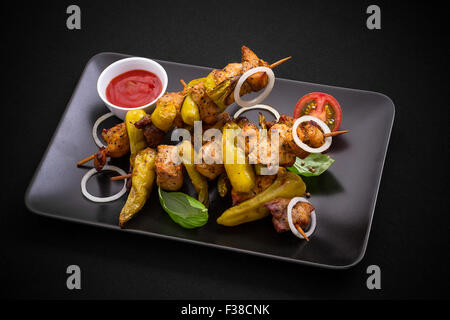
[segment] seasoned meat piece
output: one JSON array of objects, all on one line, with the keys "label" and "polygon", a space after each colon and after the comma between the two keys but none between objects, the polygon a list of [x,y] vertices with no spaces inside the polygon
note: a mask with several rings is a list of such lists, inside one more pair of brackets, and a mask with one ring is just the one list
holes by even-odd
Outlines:
[{"label": "seasoned meat piece", "polygon": [[[287,207],[291,199],[287,198],[279,198],[268,202],[267,201],[264,205],[269,209],[273,216],[272,219],[273,225],[277,232],[284,232],[290,230],[288,221],[287,212]],[[293,207],[292,212],[292,217],[294,225],[297,224],[303,229],[307,228],[310,222],[310,218],[311,212],[315,209],[310,203],[299,202]]]},{"label": "seasoned meat piece", "polygon": [[165,132],[161,130],[152,124],[151,119],[151,115],[145,115],[144,117],[135,123],[136,128],[141,129],[142,129],[147,142],[148,146],[152,148],[156,148],[161,142],[164,138]]},{"label": "seasoned meat piece", "polygon": [[[314,148],[317,148],[323,145],[325,142],[324,138],[323,133],[316,123],[313,122],[313,121],[309,121],[311,122],[304,123],[299,126],[302,132],[303,130],[304,139],[302,139],[303,142]],[[300,136],[299,134],[299,138],[301,138]],[[298,129],[297,132],[299,131]]]},{"label": "seasoned meat piece", "polygon": [[106,148],[102,147],[97,151],[94,157],[94,166],[97,171],[101,171],[106,163],[108,157],[119,158],[124,156],[130,152],[130,146],[127,132],[125,123],[121,123],[109,129],[103,129],[102,136],[108,146]]},{"label": "seasoned meat piece", "polygon": [[117,158],[124,156],[130,152],[130,148],[128,136],[125,123],[123,122],[109,129],[103,129],[102,136],[106,143],[107,147],[105,151],[107,156]]},{"label": "seasoned meat piece", "polygon": [[[262,135],[257,144],[257,148],[250,151],[249,159],[256,159],[257,163],[260,163],[264,165],[275,165],[278,163],[279,166],[288,167],[294,165],[296,154],[292,151],[290,142],[292,139],[292,132],[291,128],[284,124],[276,123],[270,127],[265,138]],[[272,145],[273,142],[277,142],[276,138],[271,136],[277,134],[278,136],[278,145]],[[276,159],[276,153],[272,154],[272,148],[278,151],[278,159]]]},{"label": "seasoned meat piece", "polygon": [[[243,74],[250,69],[260,66],[269,67],[269,64],[263,60],[258,58],[256,54],[252,50],[245,46],[242,46],[241,51],[241,57],[243,68]],[[266,86],[268,82],[268,78],[267,74],[263,72],[259,72],[249,77],[246,81],[250,86],[253,92],[255,92],[260,90]]]},{"label": "seasoned meat piece", "polygon": [[270,128],[268,134],[270,142],[271,140],[271,134],[279,134],[278,143],[279,141],[279,149],[278,147],[279,153],[278,155],[279,159],[279,165],[285,167],[289,167],[294,164],[296,159],[296,155],[293,151],[291,147],[291,143],[289,143],[293,140],[292,133],[292,128],[284,124],[278,124],[280,123],[274,125]]},{"label": "seasoned meat piece", "polygon": [[144,127],[143,132],[147,142],[148,146],[152,148],[156,148],[162,141],[164,137],[165,133],[161,130],[152,124],[151,125]]},{"label": "seasoned meat piece", "polygon": [[147,114],[139,120],[135,122],[135,127],[139,129],[143,129],[146,126],[150,125],[152,123],[151,119],[151,115]]},{"label": "seasoned meat piece", "polygon": [[[242,65],[241,72],[233,78],[234,86],[239,79],[240,75],[241,75],[250,69],[260,66],[264,66],[268,67],[270,65],[263,60],[258,58],[256,54],[246,46],[241,46],[241,59]],[[254,91],[258,91],[265,87],[268,83],[268,79],[267,74],[263,73],[257,73],[247,78],[247,79],[242,86],[239,94],[242,96],[246,94]],[[231,105],[234,101],[234,91],[225,100],[226,105]]]},{"label": "seasoned meat piece", "polygon": [[200,152],[202,159],[202,163],[196,164],[195,163],[195,167],[199,173],[211,180],[215,179],[218,176],[225,171],[223,163],[222,155],[222,151],[221,144],[215,141],[210,141],[201,146]]},{"label": "seasoned meat piece", "polygon": [[[322,146],[325,142],[322,130],[320,128],[317,124],[312,121],[300,124],[297,129],[297,134],[301,141],[310,146],[316,148]],[[310,154],[302,150],[296,145],[294,140],[292,138],[289,143],[293,152],[299,157],[303,159],[305,157]],[[282,115],[278,123],[287,125],[292,129],[295,119],[291,117],[286,115]]]},{"label": "seasoned meat piece", "polygon": [[222,130],[222,129],[226,122],[230,121],[233,119],[229,113],[227,112],[221,112],[217,117],[217,122],[211,125],[205,124],[203,126],[203,130],[205,131],[209,129],[215,129]]},{"label": "seasoned meat piece", "polygon": [[152,124],[146,126],[144,126],[142,130],[145,138],[149,147],[154,148],[155,148],[160,144],[164,137],[165,133],[161,130]]},{"label": "seasoned meat piece", "polygon": [[101,147],[97,152],[95,155],[94,160],[94,166],[97,171],[101,171],[106,163],[107,159],[106,150],[104,147]]},{"label": "seasoned meat piece", "polygon": [[263,191],[269,187],[273,183],[276,178],[276,175],[256,175],[255,187],[253,188],[251,192],[247,193],[236,192],[233,188],[231,192],[232,198],[232,202],[233,206],[252,198],[257,194]]},{"label": "seasoned meat piece", "polygon": [[232,78],[236,76],[242,74],[242,67],[243,67],[241,63],[230,63],[221,70],[216,69],[212,71],[212,76],[216,84],[222,83],[224,81],[230,78]]},{"label": "seasoned meat piece", "polygon": [[155,166],[157,177],[157,183],[162,189],[170,191],[177,191],[182,187],[183,183],[183,178],[182,165],[178,155],[178,150],[176,146],[164,145],[158,145],[158,151],[155,162]]},{"label": "seasoned meat piece", "polygon": [[[257,126],[244,117],[240,117],[235,119],[236,123],[241,127],[242,131],[240,132],[240,136],[237,141],[239,146],[244,150],[246,155],[248,155],[255,152],[258,146],[259,138],[259,131]],[[256,162],[256,157],[255,160]]]},{"label": "seasoned meat piece", "polygon": [[201,82],[200,83],[193,85],[190,91],[191,96],[194,101],[197,105],[199,109],[200,118],[207,124],[213,124],[217,121],[217,117],[221,110],[207,94],[205,83]]},{"label": "seasoned meat piece", "polygon": [[175,106],[178,113],[181,109],[185,96],[184,90],[179,92],[168,92],[161,97],[158,101],[158,105],[160,103],[173,103]]}]

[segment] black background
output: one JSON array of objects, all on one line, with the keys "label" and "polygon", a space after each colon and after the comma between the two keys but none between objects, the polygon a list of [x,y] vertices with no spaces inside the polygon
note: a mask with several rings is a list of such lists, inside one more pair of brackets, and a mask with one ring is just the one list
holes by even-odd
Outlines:
[{"label": "black background", "polygon": [[[3,185],[1,194],[0,231],[1,296],[8,298],[151,298],[168,299],[199,298],[286,299],[309,298],[448,298],[449,277],[450,225],[448,203],[448,173],[449,73],[445,8],[429,2],[419,7],[408,2],[385,3],[377,1],[382,13],[382,29],[371,31],[366,28],[366,8],[372,2],[260,1],[74,1],[55,1],[24,4],[19,8],[2,5],[3,60],[2,109],[2,153]],[[35,215],[26,210],[23,199],[26,188],[49,142],[86,62],[96,53],[110,51],[203,66],[222,67],[229,62],[239,60],[240,48],[245,43],[268,62],[291,54],[295,59],[277,69],[277,77],[380,92],[389,96],[396,104],[396,115],[366,255],[358,265],[347,271],[324,270],[230,252],[57,221]],[[71,31],[66,28],[66,7],[71,4],[79,4],[82,14],[82,30]],[[82,290],[69,291],[66,287],[66,266],[78,264],[82,270]],[[372,264],[380,265],[382,273],[382,290],[366,289],[366,267]]]}]

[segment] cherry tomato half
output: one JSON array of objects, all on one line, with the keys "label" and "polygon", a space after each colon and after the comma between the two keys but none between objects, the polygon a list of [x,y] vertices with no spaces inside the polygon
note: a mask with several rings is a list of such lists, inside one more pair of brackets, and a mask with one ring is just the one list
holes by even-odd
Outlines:
[{"label": "cherry tomato half", "polygon": [[332,96],[328,94],[319,92],[314,92],[305,95],[298,101],[294,110],[293,118],[297,118],[306,115],[310,115],[318,118],[325,122],[329,127],[332,132],[338,130],[342,120],[342,110],[337,100]]}]

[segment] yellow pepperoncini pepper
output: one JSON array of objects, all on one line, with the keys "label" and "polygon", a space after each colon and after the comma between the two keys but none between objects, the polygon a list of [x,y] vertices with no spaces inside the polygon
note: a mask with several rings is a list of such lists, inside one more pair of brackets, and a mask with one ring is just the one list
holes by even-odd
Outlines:
[{"label": "yellow pepperoncini pepper", "polygon": [[129,195],[125,204],[121,211],[119,219],[119,226],[121,227],[137,213],[142,209],[150,194],[155,178],[155,168],[156,150],[150,148],[146,148],[137,153],[132,173],[132,186]]},{"label": "yellow pepperoncini pepper", "polygon": [[[181,115],[183,122],[187,124],[192,126],[194,125],[194,121],[201,121],[200,116],[199,109],[197,105],[189,93],[187,93],[182,106],[181,111]],[[187,92],[189,92],[189,88],[201,82],[204,82],[205,78],[198,78],[200,79],[195,79],[189,82],[186,87]]]},{"label": "yellow pepperoncini pepper", "polygon": [[208,183],[205,177],[200,174],[195,167],[194,162],[195,156],[195,152],[191,142],[186,140],[185,140],[180,144],[178,145],[179,155],[182,160],[188,174],[194,187],[198,194],[198,200],[202,203],[208,208],[209,205]]},{"label": "yellow pepperoncini pepper", "polygon": [[222,198],[226,196],[228,192],[229,186],[230,188],[230,183],[226,173],[224,171],[219,177],[217,183],[217,189],[219,194]]},{"label": "yellow pepperoncini pepper", "polygon": [[183,102],[183,104],[181,110],[181,115],[183,122],[187,124],[192,126],[194,125],[194,121],[201,121],[200,117],[199,110],[197,105],[192,98],[190,94],[187,94]]},{"label": "yellow pepperoncini pepper", "polygon": [[223,150],[223,160],[225,169],[234,191],[246,193],[251,191],[255,184],[255,174],[252,165],[248,163],[248,159],[246,158],[245,151],[236,145],[235,139],[237,138],[240,128],[235,122],[229,122],[224,125],[222,134]]},{"label": "yellow pepperoncini pepper", "polygon": [[306,186],[301,177],[291,172],[281,169],[272,185],[265,190],[254,197],[226,210],[217,220],[217,223],[226,226],[235,226],[243,223],[261,219],[269,214],[269,210],[263,204],[267,202],[279,198],[291,198],[304,195],[306,190]]},{"label": "yellow pepperoncini pepper", "polygon": [[126,115],[125,120],[127,131],[128,136],[130,144],[130,167],[133,168],[134,164],[134,160],[137,153],[147,147],[147,143],[142,130],[136,128],[134,124],[145,116],[146,112],[143,110],[129,110]]},{"label": "yellow pepperoncini pepper", "polygon": [[215,81],[211,72],[205,79],[204,83],[206,88],[207,94],[214,102],[220,109],[222,113],[227,107],[225,100],[230,94],[232,91],[231,80],[228,79],[218,84],[217,85]]},{"label": "yellow pepperoncini pepper", "polygon": [[159,100],[157,105],[151,116],[152,123],[159,129],[163,131],[167,131],[171,129],[177,114],[176,105],[170,101],[164,100]]}]

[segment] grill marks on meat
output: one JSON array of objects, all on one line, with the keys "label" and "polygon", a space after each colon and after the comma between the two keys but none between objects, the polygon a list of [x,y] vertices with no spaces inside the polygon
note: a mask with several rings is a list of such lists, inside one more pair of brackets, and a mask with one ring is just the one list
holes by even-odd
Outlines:
[{"label": "grill marks on meat", "polygon": [[155,169],[157,177],[157,183],[162,189],[170,191],[177,191],[182,187],[183,183],[183,178],[182,165],[178,155],[178,150],[176,146],[164,145],[159,145],[157,150],[158,152],[155,161]]},{"label": "grill marks on meat", "polygon": [[[268,208],[272,215],[272,220],[274,227],[277,232],[284,232],[290,230],[288,221],[287,212],[287,207],[291,199],[287,198],[279,198],[268,202],[267,201],[264,205]],[[301,228],[305,230],[309,226],[310,222],[310,218],[311,212],[315,209],[310,203],[299,202],[293,207],[292,212],[292,218],[294,225],[298,224]]]}]

